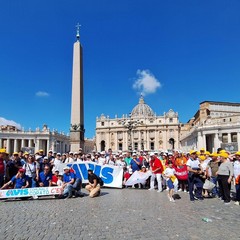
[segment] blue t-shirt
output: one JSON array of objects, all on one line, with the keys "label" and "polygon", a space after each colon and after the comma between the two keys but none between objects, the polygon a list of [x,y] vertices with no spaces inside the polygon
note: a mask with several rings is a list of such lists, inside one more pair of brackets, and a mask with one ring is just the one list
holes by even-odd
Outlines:
[{"label": "blue t-shirt", "polygon": [[63,182],[67,183],[71,181],[73,179],[75,179],[75,174],[71,172],[67,173],[69,174],[64,173],[63,176]]},{"label": "blue t-shirt", "polygon": [[[140,165],[139,165],[132,159],[130,163],[131,167],[133,172],[140,170]],[[138,159],[135,160],[140,163],[140,160]]]},{"label": "blue t-shirt", "polygon": [[26,182],[28,181],[28,177],[25,175],[21,178],[16,178],[16,176],[12,177],[11,182],[13,182],[15,184],[15,188],[16,188],[18,189],[24,187],[22,186],[26,186]]},{"label": "blue t-shirt", "polygon": [[44,172],[41,172],[39,175],[39,182],[42,182],[44,186],[44,187],[48,187],[49,185],[49,180],[52,180],[52,173],[50,172],[46,175],[45,176]]}]

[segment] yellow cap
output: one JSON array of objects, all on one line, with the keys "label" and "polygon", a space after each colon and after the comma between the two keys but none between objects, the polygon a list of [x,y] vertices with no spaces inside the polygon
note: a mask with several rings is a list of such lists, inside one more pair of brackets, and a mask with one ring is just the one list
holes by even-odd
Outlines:
[{"label": "yellow cap", "polygon": [[14,152],[13,155],[18,155],[19,153],[18,152]]},{"label": "yellow cap", "polygon": [[201,155],[197,157],[202,161],[204,161],[206,159],[205,156]]},{"label": "yellow cap", "polygon": [[201,148],[200,151],[204,151],[205,153],[205,149],[203,148]]},{"label": "yellow cap", "polygon": [[207,151],[206,150],[205,155],[210,155],[210,153],[211,152]]},{"label": "yellow cap", "polygon": [[219,156],[224,158],[228,158],[229,154],[227,152],[223,152],[221,151],[219,155]]},{"label": "yellow cap", "polygon": [[1,148],[0,151],[0,153],[6,153],[6,149],[5,148]]},{"label": "yellow cap", "polygon": [[41,149],[37,152],[43,152],[43,149]]},{"label": "yellow cap", "polygon": [[198,151],[195,153],[198,155],[200,155],[200,152]]},{"label": "yellow cap", "polygon": [[28,152],[24,152],[23,156],[24,155],[29,155],[29,153]]},{"label": "yellow cap", "polygon": [[226,149],[225,151],[224,149],[219,152],[220,153],[226,153]]},{"label": "yellow cap", "polygon": [[198,152],[195,150],[190,150],[190,152],[188,153],[193,154]]},{"label": "yellow cap", "polygon": [[234,154],[236,155],[240,155],[240,151],[239,151]]},{"label": "yellow cap", "polygon": [[218,157],[219,155],[215,152],[214,152],[209,155],[212,157]]}]

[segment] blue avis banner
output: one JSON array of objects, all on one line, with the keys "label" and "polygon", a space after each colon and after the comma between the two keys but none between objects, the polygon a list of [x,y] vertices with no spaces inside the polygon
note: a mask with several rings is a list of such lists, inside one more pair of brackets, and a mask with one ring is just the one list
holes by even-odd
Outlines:
[{"label": "blue avis banner", "polygon": [[[107,165],[100,165],[93,162],[90,162],[86,161],[88,162],[84,162],[69,164],[67,164],[67,166],[71,167],[75,172],[76,176],[79,178],[81,178],[83,183],[88,183],[88,170],[89,168],[93,169],[93,172],[103,180],[104,184],[104,186],[109,187],[118,188],[122,188],[123,174],[123,168],[118,166]],[[65,163],[64,166],[66,166],[66,165]]]}]

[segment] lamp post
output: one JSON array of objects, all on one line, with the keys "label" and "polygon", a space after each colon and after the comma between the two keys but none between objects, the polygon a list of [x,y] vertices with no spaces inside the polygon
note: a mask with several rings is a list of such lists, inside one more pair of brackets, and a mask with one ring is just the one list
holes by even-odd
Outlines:
[{"label": "lamp post", "polygon": [[128,139],[128,150],[130,151],[134,150],[132,148],[132,130],[136,128],[137,126],[141,124],[140,120],[136,120],[132,119],[131,112],[129,115],[129,118],[122,120],[121,123],[126,129],[127,127]]}]

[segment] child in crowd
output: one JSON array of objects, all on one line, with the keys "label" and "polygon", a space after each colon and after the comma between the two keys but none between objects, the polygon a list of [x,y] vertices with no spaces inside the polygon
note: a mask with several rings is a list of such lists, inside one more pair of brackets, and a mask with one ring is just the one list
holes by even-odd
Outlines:
[{"label": "child in crowd", "polygon": [[168,199],[169,197],[170,202],[175,202],[175,200],[173,198],[173,194],[176,189],[177,191],[178,181],[175,175],[175,169],[173,168],[173,164],[170,160],[168,163],[168,165],[164,171],[164,176],[166,179],[167,185],[169,190],[168,195]]},{"label": "child in crowd", "polygon": [[63,184],[63,176],[62,175],[58,175],[57,187],[58,186],[62,186]]}]

